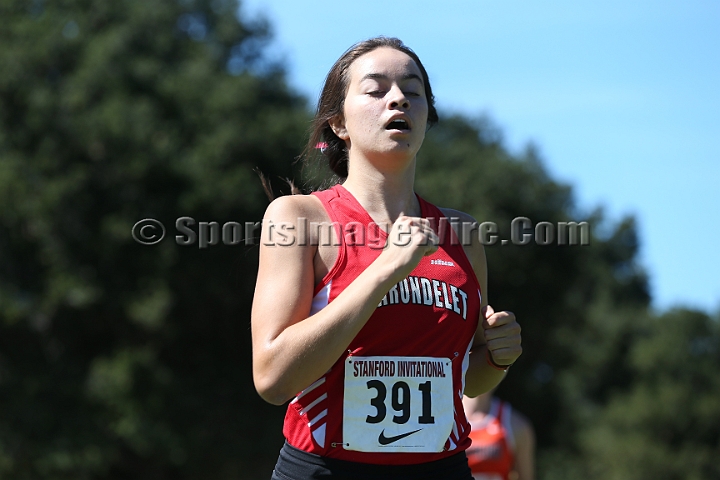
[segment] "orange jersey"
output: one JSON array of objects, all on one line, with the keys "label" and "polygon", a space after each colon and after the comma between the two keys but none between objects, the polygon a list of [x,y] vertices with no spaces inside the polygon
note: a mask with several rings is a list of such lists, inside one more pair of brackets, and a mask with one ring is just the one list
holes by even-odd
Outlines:
[{"label": "orange jersey", "polygon": [[490,411],[480,422],[475,423],[470,419],[472,429],[470,433],[472,444],[466,451],[470,468],[476,480],[508,480],[514,464],[514,441],[510,424],[511,408],[509,404],[492,398]]}]

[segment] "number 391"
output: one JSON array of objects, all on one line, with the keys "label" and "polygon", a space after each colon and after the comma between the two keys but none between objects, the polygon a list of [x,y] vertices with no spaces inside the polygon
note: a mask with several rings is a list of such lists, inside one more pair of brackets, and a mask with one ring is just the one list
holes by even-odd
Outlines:
[{"label": "number 391", "polygon": [[[411,390],[408,384],[402,380],[394,383],[391,389],[391,402],[393,410],[400,413],[397,415],[393,415],[393,422],[399,424],[407,423],[411,414],[410,410],[411,404]],[[382,381],[376,380],[368,380],[367,385],[368,389],[376,389],[377,395],[371,400],[370,404],[376,408],[376,415],[368,415],[366,419],[366,423],[379,423],[383,421],[387,414],[387,409],[385,403],[387,395],[387,387]],[[418,424],[431,424],[435,422],[432,411],[431,382],[429,380],[417,386],[422,395],[422,413],[418,418]]]}]

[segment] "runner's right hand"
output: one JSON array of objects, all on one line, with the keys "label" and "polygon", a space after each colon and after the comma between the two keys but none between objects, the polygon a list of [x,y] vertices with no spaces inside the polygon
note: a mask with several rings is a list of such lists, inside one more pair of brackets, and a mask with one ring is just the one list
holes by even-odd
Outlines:
[{"label": "runner's right hand", "polygon": [[391,262],[396,266],[397,281],[402,280],[415,268],[423,257],[431,255],[438,250],[439,238],[433,230],[429,220],[424,218],[401,215],[395,222],[390,230],[385,248],[379,259],[387,262]]}]

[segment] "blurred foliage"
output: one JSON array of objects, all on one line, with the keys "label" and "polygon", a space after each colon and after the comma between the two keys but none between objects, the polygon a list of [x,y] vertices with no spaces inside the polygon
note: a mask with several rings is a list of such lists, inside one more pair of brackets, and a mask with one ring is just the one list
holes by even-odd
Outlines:
[{"label": "blurred foliage", "polygon": [[[182,216],[221,223],[259,221],[267,202],[253,168],[258,167],[271,179],[302,178],[293,161],[302,148],[311,113],[305,100],[287,86],[282,66],[267,62],[262,50],[269,38],[268,23],[238,17],[238,3],[228,0],[161,0],[102,2],[98,0],[0,1],[0,413],[0,479],[206,479],[268,478],[280,446],[283,409],[263,403],[255,392],[251,380],[249,314],[257,264],[257,247],[244,245],[180,246],[173,241],[175,219]],[[570,188],[549,177],[535,148],[513,155],[490,120],[447,115],[428,135],[419,159],[417,191],[431,202],[469,212],[480,221],[495,221],[506,239],[511,219],[522,215],[535,222],[587,221],[591,226],[590,246],[488,245],[491,304],[515,311],[523,326],[525,351],[498,392],[531,418],[538,432],[540,479],[717,478],[720,435],[718,320],[698,311],[676,310],[659,315],[650,312],[647,278],[637,261],[639,242],[633,218],[610,223],[600,211],[578,212]],[[169,237],[155,246],[141,246],[131,237],[131,226],[145,217],[163,221]]]},{"label": "blurred foliage", "polygon": [[[253,168],[259,165],[269,175],[294,176],[291,166],[310,119],[305,100],[291,91],[279,66],[266,63],[261,53],[268,38],[268,25],[237,18],[237,2],[227,1],[0,1],[0,233],[0,478],[176,478],[250,478],[277,457],[281,420],[276,408],[262,403],[252,388],[250,369],[249,309],[257,264],[257,247],[182,247],[171,242],[175,218],[188,215],[199,221],[259,221],[267,201]],[[171,238],[151,248],[137,244],[129,233],[133,223],[147,217],[163,221]]]}]

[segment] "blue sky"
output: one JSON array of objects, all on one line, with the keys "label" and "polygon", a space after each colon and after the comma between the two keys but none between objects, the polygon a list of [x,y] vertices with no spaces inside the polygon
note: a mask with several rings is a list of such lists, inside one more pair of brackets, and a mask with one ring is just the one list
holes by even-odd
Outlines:
[{"label": "blue sky", "polygon": [[578,204],[585,212],[601,206],[612,221],[633,214],[638,222],[641,244],[640,260],[650,277],[654,308],[662,310],[675,306],[688,306],[711,312],[720,311],[720,255],[716,243],[720,238],[720,4],[715,0],[636,0],[525,2],[489,0],[390,2],[375,0],[352,2],[321,0],[246,0],[241,10],[250,16],[265,15],[270,21],[275,38],[270,51],[287,65],[290,84],[314,102],[330,65],[353,43],[380,34],[399,37],[418,53],[429,73],[439,108],[474,116],[487,115],[503,130],[507,147],[516,152],[532,141],[539,149],[552,178],[572,185]]}]

